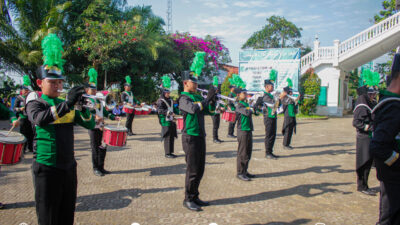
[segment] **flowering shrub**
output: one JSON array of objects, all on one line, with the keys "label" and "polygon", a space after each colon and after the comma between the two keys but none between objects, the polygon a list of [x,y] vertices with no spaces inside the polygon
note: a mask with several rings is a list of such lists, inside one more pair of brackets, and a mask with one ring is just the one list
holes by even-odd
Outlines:
[{"label": "flowering shrub", "polygon": [[205,39],[190,35],[189,33],[178,33],[170,35],[176,45],[177,49],[189,49],[195,51],[202,51],[206,53],[205,62],[212,62],[215,68],[218,69],[218,65],[222,63],[226,63],[227,61],[226,56],[229,55],[229,51],[221,42],[218,38],[213,38],[209,36]]}]

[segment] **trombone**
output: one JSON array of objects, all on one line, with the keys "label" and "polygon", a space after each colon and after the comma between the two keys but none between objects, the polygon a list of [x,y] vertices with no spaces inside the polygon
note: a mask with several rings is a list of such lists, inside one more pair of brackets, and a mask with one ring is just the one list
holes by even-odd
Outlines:
[{"label": "trombone", "polygon": [[[235,102],[236,100],[236,99],[225,96],[220,94],[216,94],[217,97],[221,99]],[[208,90],[202,89],[197,88],[197,90],[203,93],[208,93]]]}]

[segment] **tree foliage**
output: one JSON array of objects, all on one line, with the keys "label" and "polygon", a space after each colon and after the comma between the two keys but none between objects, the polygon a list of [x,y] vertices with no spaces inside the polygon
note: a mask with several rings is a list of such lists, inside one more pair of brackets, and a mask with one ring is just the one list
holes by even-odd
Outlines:
[{"label": "tree foliage", "polygon": [[396,0],[384,0],[382,3],[382,5],[383,9],[377,14],[374,17],[374,22],[377,23],[378,23],[383,20],[387,18],[396,13]]},{"label": "tree foliage", "polygon": [[306,115],[310,115],[316,112],[318,101],[319,93],[320,95],[321,80],[315,72],[313,68],[311,68],[306,71],[306,73],[301,77],[300,82],[300,93],[304,95],[304,94],[311,95],[315,95],[315,98],[304,98],[300,106],[300,110],[302,114]]},{"label": "tree foliage", "polygon": [[297,27],[296,25],[282,17],[274,15],[266,19],[267,23],[261,30],[254,33],[246,42],[242,47],[243,48],[263,49],[264,48],[279,48],[292,47],[301,45],[300,41],[302,28]]}]

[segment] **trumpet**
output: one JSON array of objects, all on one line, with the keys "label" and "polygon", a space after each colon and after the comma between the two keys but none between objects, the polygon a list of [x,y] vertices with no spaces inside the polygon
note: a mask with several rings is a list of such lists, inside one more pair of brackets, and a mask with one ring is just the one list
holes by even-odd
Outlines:
[{"label": "trumpet", "polygon": [[[82,95],[81,98],[75,106],[76,110],[82,110],[82,108],[87,108],[91,110],[97,109],[96,108],[96,103],[90,101],[90,99],[97,100],[101,101],[104,106],[109,110],[113,110],[117,105],[117,102],[115,97],[113,93],[111,93],[111,92],[104,96],[103,94],[99,92],[95,95],[91,95],[85,94]],[[66,93],[66,90],[62,89],[64,90],[58,90],[58,92],[62,93]]]},{"label": "trumpet", "polygon": [[[225,96],[220,94],[216,94],[216,96],[220,99],[231,101],[235,102],[236,100],[236,99]],[[199,87],[197,90],[204,93],[208,93],[208,90],[203,89],[199,89]]]}]

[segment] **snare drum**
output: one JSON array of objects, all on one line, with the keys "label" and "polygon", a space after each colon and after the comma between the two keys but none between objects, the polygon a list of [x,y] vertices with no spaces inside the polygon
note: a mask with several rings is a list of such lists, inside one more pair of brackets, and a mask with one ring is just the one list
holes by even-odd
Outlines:
[{"label": "snare drum", "polygon": [[177,117],[176,120],[177,125],[177,129],[182,130],[183,130],[183,117]]},{"label": "snare drum", "polygon": [[103,142],[108,145],[113,146],[121,147],[126,145],[127,133],[127,128],[123,127],[107,126],[106,125],[103,129]]},{"label": "snare drum", "polygon": [[134,112],[136,116],[137,115],[142,115],[142,108],[135,108]]},{"label": "snare drum", "polygon": [[235,121],[236,115],[234,112],[227,112],[225,111],[222,116],[222,119],[228,122],[233,122]]},{"label": "snare drum", "polygon": [[19,162],[21,160],[21,156],[24,143],[26,142],[26,138],[21,134],[16,132],[10,132],[8,136],[8,131],[0,131],[0,165],[10,164],[14,164]]},{"label": "snare drum", "polygon": [[150,114],[151,110],[148,108],[144,108],[143,106],[142,110],[141,115],[146,115]]},{"label": "snare drum", "polygon": [[129,106],[125,105],[123,108],[123,111],[128,114],[132,114],[134,111],[134,107]]}]

